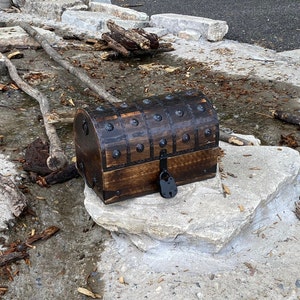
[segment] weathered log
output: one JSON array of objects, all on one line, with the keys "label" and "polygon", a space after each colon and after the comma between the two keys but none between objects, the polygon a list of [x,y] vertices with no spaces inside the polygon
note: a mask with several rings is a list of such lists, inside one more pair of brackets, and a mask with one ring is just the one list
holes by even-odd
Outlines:
[{"label": "weathered log", "polygon": [[137,32],[130,30],[126,30],[120,26],[119,26],[116,24],[111,20],[110,19],[107,23],[107,27],[111,30],[109,31],[118,33],[123,36],[124,36],[130,40],[131,40],[137,44],[140,48],[145,50],[150,49],[150,42],[148,39],[141,35]]},{"label": "weathered log", "polygon": [[58,53],[51,46],[47,40],[27,23],[21,22],[19,25],[31,36],[39,43],[40,43],[43,48],[50,57],[60,65],[70,72],[70,73],[74,75],[90,88],[91,90],[95,92],[101,97],[105,100],[112,103],[116,102],[120,102],[121,100],[115,97],[106,91],[104,86],[101,86],[88,76],[84,70],[77,68],[67,61]]},{"label": "weathered log", "polygon": [[294,114],[287,112],[276,110],[272,110],[271,112],[273,117],[280,120],[291,124],[300,125],[300,114]]},{"label": "weathered log", "polygon": [[142,36],[149,40],[150,44],[150,48],[153,49],[158,49],[160,44],[159,45],[159,40],[157,35],[154,33],[149,33],[145,31],[145,30],[141,28],[136,28],[138,29],[132,29],[132,31],[136,32]]},{"label": "weathered log", "polygon": [[154,55],[161,52],[169,52],[174,50],[174,49],[170,43],[163,43],[165,44],[160,44],[159,48],[157,49],[140,50],[136,50],[132,51],[132,55],[135,56],[150,55]]},{"label": "weathered log", "polygon": [[0,53],[0,57],[4,60],[6,66],[12,79],[18,86],[20,88],[27,94],[33,98],[38,101],[43,118],[46,133],[49,139],[50,143],[50,155],[47,160],[47,164],[49,168],[54,171],[61,169],[67,164],[67,159],[62,149],[60,140],[59,139],[54,126],[48,122],[48,116],[50,113],[49,103],[47,97],[39,91],[32,87],[21,79],[17,72],[16,68],[7,57]]},{"label": "weathered log", "polygon": [[236,136],[231,134],[226,133],[222,131],[220,131],[220,137],[219,135],[220,140],[237,146],[253,146],[253,144],[252,142]]},{"label": "weathered log", "polygon": [[131,51],[135,50],[140,49],[138,45],[133,41],[124,36],[117,32],[111,32],[109,34],[113,40],[118,41],[118,43],[124,46],[127,50]]},{"label": "weathered log", "polygon": [[[129,57],[132,56],[134,57],[139,56],[152,56],[158,54],[156,53],[173,51],[174,49],[170,43],[163,43],[165,44],[160,44],[160,47],[157,49],[152,49],[144,50],[138,49],[140,50],[135,50],[131,51]],[[104,60],[110,60],[117,59],[120,55],[121,54],[117,51],[112,51],[108,52],[103,52],[101,55],[101,59]]]},{"label": "weathered log", "polygon": [[107,33],[103,33],[102,35],[102,39],[106,41],[110,47],[111,48],[122,54],[123,56],[128,57],[130,55],[130,51],[128,50],[122,45],[116,41]]}]

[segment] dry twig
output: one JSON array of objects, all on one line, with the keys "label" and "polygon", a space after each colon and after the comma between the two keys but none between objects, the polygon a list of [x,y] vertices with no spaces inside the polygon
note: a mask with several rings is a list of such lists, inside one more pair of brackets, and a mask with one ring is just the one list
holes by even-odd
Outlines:
[{"label": "dry twig", "polygon": [[93,80],[81,69],[75,67],[70,63],[63,58],[58,52],[54,50],[46,39],[27,23],[22,22],[18,25],[21,27],[40,44],[49,56],[60,65],[87,85],[91,90],[95,92],[105,100],[111,103],[122,101],[115,97],[106,91],[104,86],[101,86]]},{"label": "dry twig", "polygon": [[49,168],[54,171],[62,169],[67,163],[67,159],[62,149],[60,140],[57,134],[54,126],[48,122],[48,117],[50,113],[49,103],[48,100],[44,94],[32,87],[21,79],[17,72],[16,68],[8,58],[1,53],[0,54],[0,59],[3,59],[6,66],[9,72],[11,78],[24,92],[38,101],[43,118],[46,133],[49,139],[50,145],[50,155],[47,160],[47,164]]}]

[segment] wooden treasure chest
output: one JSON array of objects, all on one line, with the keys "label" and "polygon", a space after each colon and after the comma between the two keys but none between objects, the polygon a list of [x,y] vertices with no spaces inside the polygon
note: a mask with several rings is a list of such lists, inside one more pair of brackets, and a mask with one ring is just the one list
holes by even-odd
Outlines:
[{"label": "wooden treasure chest", "polygon": [[216,175],[219,135],[219,125],[216,112],[207,97],[197,90],[189,90],[181,92],[159,96],[155,96],[128,103],[101,106],[93,110],[78,109],[74,120],[75,146],[78,171],[85,179],[87,185],[95,191],[105,204],[155,192],[159,192],[163,198],[170,198],[175,196],[177,192],[177,186],[213,177]]}]

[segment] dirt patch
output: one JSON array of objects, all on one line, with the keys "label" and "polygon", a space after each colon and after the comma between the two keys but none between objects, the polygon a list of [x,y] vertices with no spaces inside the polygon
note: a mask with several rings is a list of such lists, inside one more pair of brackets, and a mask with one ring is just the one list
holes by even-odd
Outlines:
[{"label": "dirt patch", "polygon": [[[293,135],[300,145],[300,133],[298,127],[270,118],[269,109],[281,109],[294,112],[299,109],[300,89],[287,84],[270,81],[261,81],[249,78],[229,77],[224,74],[211,72],[209,65],[176,59],[168,54],[164,54],[153,57],[105,61],[100,60],[100,52],[94,50],[92,46],[80,45],[74,41],[66,48],[60,50],[61,54],[75,65],[86,70],[95,81],[102,84],[115,96],[128,102],[139,98],[193,88],[199,89],[211,99],[218,111],[221,127],[227,130],[247,134],[253,134],[262,140],[262,144],[279,145],[282,135]],[[102,275],[95,267],[103,248],[103,241],[109,238],[109,233],[94,225],[83,205],[83,180],[80,178],[48,188],[42,188],[29,182],[27,176],[21,176],[19,181],[28,188],[27,196],[30,203],[30,212],[15,222],[3,235],[6,240],[2,240],[2,244],[19,239],[24,241],[33,230],[40,231],[51,225],[57,226],[62,230],[50,239],[37,244],[35,249],[30,250],[30,266],[22,262],[12,265],[10,272],[12,281],[6,269],[1,277],[0,286],[7,286],[8,290],[2,299],[85,299],[77,291],[77,287],[87,287],[98,293],[103,293]],[[31,84],[48,96],[52,110],[68,112],[83,106],[96,107],[103,104],[103,100],[88,89],[80,82],[50,59],[42,50],[23,50],[24,58],[13,61],[21,75],[28,79]],[[8,86],[0,94],[0,133],[3,137],[0,146],[1,153],[7,154],[21,167],[20,160],[23,156],[25,147],[38,137],[45,138],[38,104],[21,91],[12,88],[10,77],[2,76],[0,83]],[[57,130],[70,161],[74,155],[72,124],[57,123]]]}]

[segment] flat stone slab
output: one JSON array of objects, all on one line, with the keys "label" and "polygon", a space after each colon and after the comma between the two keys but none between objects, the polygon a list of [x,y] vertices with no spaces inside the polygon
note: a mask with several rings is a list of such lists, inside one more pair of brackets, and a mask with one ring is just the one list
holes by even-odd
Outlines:
[{"label": "flat stone slab", "polygon": [[7,187],[3,187],[2,184],[6,184],[6,182],[13,180],[13,177],[17,174],[17,170],[15,165],[11,162],[10,163],[9,159],[2,154],[0,154],[0,176],[4,176],[6,180],[4,181],[0,180],[0,231],[7,229],[8,223],[11,220],[15,218],[12,211],[12,207],[10,199],[10,195],[15,197],[18,192],[17,188],[16,190],[11,189],[7,189]]},{"label": "flat stone slab", "polygon": [[[0,28],[0,49],[12,50],[13,49],[22,49],[27,48],[36,49],[42,46],[37,42],[31,36],[27,34],[27,32],[17,25],[13,27],[4,27]],[[58,44],[63,40],[53,32],[37,27],[32,27],[36,30],[46,38],[49,43],[54,43]],[[1,71],[1,63],[0,61],[0,73]]]},{"label": "flat stone slab", "polygon": [[147,26],[149,22],[147,20],[143,21],[137,20],[124,20],[113,16],[106,13],[89,11],[82,11],[66,10],[62,15],[61,21],[66,24],[79,27],[82,30],[92,31],[105,32],[109,31],[106,25],[108,20],[112,20],[118,25],[126,29],[137,28],[141,28]]},{"label": "flat stone slab", "polygon": [[105,3],[91,2],[90,5],[90,10],[94,12],[98,12],[107,14],[120,19],[125,20],[145,21],[148,22],[149,20],[149,16],[145,13],[136,11],[132,9],[120,7],[120,6]]},{"label": "flat stone slab", "polygon": [[[212,179],[179,187],[177,196],[172,199],[162,199],[159,194],[153,194],[105,206],[102,202],[90,188],[85,187],[85,205],[87,210],[97,224],[112,232],[125,234],[133,244],[143,251],[152,250],[164,245],[181,244],[187,246],[199,247],[202,252],[215,253],[222,249],[248,225],[255,219],[259,222],[259,216],[261,209],[278,197],[283,187],[293,188],[300,170],[300,157],[298,152],[289,148],[264,146],[234,147],[221,143],[225,153],[221,163],[223,171]],[[292,194],[291,190],[285,191],[286,195]]]},{"label": "flat stone slab", "polygon": [[22,8],[22,12],[35,15],[40,17],[44,17],[48,19],[50,18],[56,20],[60,20],[60,17],[65,9],[73,7],[75,10],[77,5],[77,9],[88,9],[88,6],[83,4],[84,3],[80,0],[71,0],[49,1],[33,1],[29,0],[31,1],[25,1],[25,3],[23,7]]},{"label": "flat stone slab", "polygon": [[0,48],[4,48],[8,46],[12,49],[27,46],[33,48],[37,48],[41,46],[22,29],[22,28],[18,26],[13,26],[15,27],[4,27],[0,28]]},{"label": "flat stone slab", "polygon": [[210,41],[218,41],[222,40],[225,35],[228,31],[228,26],[226,21],[215,20],[206,18],[184,15],[167,13],[165,14],[160,14],[152,15],[150,21],[151,26],[156,27],[163,27],[168,29],[170,33],[175,34],[182,31],[197,31],[201,36]]}]

